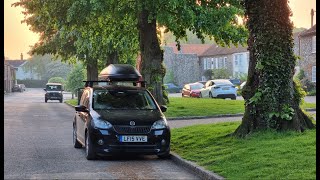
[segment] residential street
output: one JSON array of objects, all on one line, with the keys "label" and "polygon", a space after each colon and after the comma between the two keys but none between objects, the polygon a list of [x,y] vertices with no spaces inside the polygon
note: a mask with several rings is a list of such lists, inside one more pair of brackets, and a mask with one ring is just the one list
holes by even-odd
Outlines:
[{"label": "residential street", "polygon": [[177,165],[171,160],[163,160],[159,159],[155,156],[124,157],[106,158],[99,160],[91,161],[85,160],[85,149],[75,149],[72,145],[72,121],[74,109],[66,104],[53,101],[44,102],[44,93],[43,89],[28,89],[22,93],[12,93],[4,95],[4,178],[7,179],[173,179],[199,179],[197,176]]}]

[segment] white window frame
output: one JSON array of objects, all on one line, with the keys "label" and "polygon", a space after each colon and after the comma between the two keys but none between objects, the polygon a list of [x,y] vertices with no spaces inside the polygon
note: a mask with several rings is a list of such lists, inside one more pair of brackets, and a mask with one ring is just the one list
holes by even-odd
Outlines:
[{"label": "white window frame", "polygon": [[312,36],[312,44],[311,42],[312,48],[311,46],[312,50],[312,53],[316,53],[316,36]]},{"label": "white window frame", "polygon": [[216,69],[218,69],[219,68],[218,63],[218,58],[215,58]]},{"label": "white window frame", "polygon": [[312,82],[316,82],[316,66],[312,66],[311,80]]}]

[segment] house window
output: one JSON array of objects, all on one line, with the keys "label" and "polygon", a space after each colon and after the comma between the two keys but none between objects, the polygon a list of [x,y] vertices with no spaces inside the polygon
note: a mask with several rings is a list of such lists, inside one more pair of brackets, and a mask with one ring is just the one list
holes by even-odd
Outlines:
[{"label": "house window", "polygon": [[211,58],[211,69],[214,69],[214,58]]},{"label": "house window", "polygon": [[224,57],[223,66],[225,69],[226,67],[226,65],[227,57]]},{"label": "house window", "polygon": [[312,66],[312,79],[311,77],[312,82],[316,82],[316,66]]},{"label": "house window", "polygon": [[312,53],[316,53],[316,36],[313,36],[312,39],[312,44],[311,42],[312,46]]},{"label": "house window", "polygon": [[215,58],[216,68],[217,70],[218,68],[218,58]]},{"label": "house window", "polygon": [[204,59],[204,70],[208,69],[207,68],[207,61],[208,60]]},{"label": "house window", "polygon": [[211,69],[211,59],[207,59],[207,69]]}]

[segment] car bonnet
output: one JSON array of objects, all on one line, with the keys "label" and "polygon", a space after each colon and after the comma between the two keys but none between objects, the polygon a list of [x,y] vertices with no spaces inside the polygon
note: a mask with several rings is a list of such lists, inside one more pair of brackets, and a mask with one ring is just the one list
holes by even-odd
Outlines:
[{"label": "car bonnet", "polygon": [[112,124],[113,125],[130,125],[130,121],[135,121],[136,126],[137,125],[152,125],[154,122],[163,118],[163,114],[158,110],[94,110],[97,114],[96,118],[97,116],[101,119],[106,120]]}]

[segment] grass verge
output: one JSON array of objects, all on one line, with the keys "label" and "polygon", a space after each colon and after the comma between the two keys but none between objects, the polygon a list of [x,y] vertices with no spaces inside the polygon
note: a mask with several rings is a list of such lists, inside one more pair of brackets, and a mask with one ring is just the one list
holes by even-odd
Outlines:
[{"label": "grass verge", "polygon": [[[190,98],[170,97],[170,102],[167,106],[168,108],[167,112],[164,113],[167,118],[175,117],[200,116],[211,116],[225,114],[233,114],[244,113],[244,100],[235,100],[213,99],[208,99]],[[317,104],[311,103],[304,103],[302,106],[303,109],[310,108],[315,108]],[[65,102],[72,105],[77,105],[77,99],[66,100]]]},{"label": "grass verge", "polygon": [[316,130],[308,130],[302,133],[294,132],[284,132],[278,133],[271,131],[258,132],[244,139],[235,138],[227,135],[234,132],[241,122],[229,122],[206,125],[198,125],[175,129],[172,129],[172,150],[178,154],[183,158],[194,162],[201,166],[222,176],[228,179],[316,179]]}]

